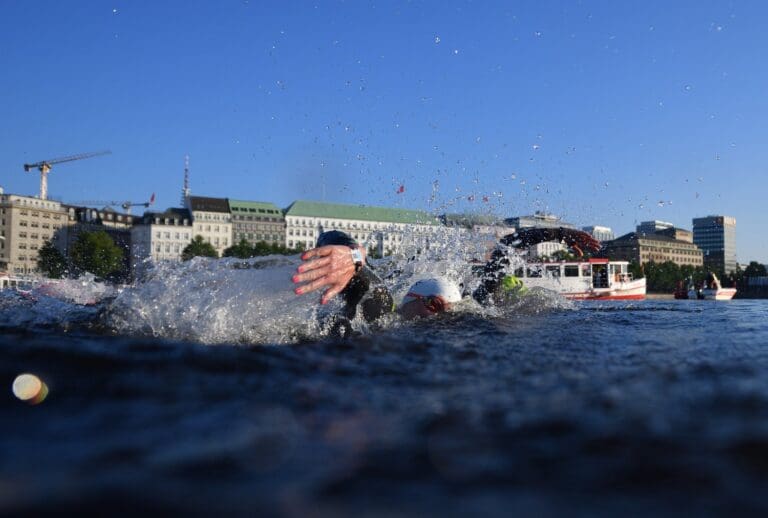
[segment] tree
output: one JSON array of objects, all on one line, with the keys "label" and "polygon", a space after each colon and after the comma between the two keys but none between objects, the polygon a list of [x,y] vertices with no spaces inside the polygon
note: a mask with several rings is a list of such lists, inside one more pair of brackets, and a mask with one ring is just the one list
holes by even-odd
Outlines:
[{"label": "tree", "polygon": [[655,292],[673,292],[676,287],[678,281],[682,279],[680,267],[675,263],[671,261],[666,261],[662,263],[656,263],[652,261],[643,264],[645,273],[648,291]]},{"label": "tree", "polygon": [[51,241],[46,241],[42,247],[38,250],[37,265],[38,269],[48,277],[57,279],[62,277],[67,271],[67,261],[63,254],[55,247]]},{"label": "tree", "polygon": [[628,266],[628,270],[632,275],[633,279],[639,279],[645,277],[644,267],[635,261],[631,261]]},{"label": "tree", "polygon": [[123,265],[123,252],[104,230],[95,232],[85,232],[80,234],[71,251],[71,258],[74,269],[79,272],[89,272],[99,277],[105,278],[119,273]]},{"label": "tree", "polygon": [[205,257],[218,258],[218,254],[213,245],[205,241],[201,235],[197,235],[193,239],[182,251],[182,260],[187,261],[197,256]]},{"label": "tree", "polygon": [[248,258],[254,257],[256,255],[254,249],[245,239],[241,239],[239,243],[228,248],[223,251],[223,257],[234,257],[243,259]]},{"label": "tree", "polygon": [[744,271],[743,274],[744,277],[764,277],[768,275],[766,268],[766,266],[755,261],[751,261]]}]

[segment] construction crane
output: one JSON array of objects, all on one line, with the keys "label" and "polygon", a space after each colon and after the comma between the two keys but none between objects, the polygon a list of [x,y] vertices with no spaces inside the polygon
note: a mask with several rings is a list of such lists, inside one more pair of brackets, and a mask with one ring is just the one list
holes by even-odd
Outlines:
[{"label": "construction crane", "polygon": [[111,154],[110,150],[75,155],[42,161],[32,164],[24,164],[24,169],[27,173],[33,169],[39,170],[41,175],[40,186],[40,194],[39,198],[42,200],[47,200],[47,175],[51,170],[53,165],[56,164],[84,159],[102,155]]},{"label": "construction crane", "polygon": [[73,205],[81,205],[86,206],[90,205],[109,206],[107,207],[115,206],[119,206],[126,211],[126,214],[131,214],[132,207],[141,206],[147,208],[154,204],[155,200],[155,195],[153,192],[148,202],[136,202],[126,201],[122,202],[116,201],[87,201],[69,202]]}]

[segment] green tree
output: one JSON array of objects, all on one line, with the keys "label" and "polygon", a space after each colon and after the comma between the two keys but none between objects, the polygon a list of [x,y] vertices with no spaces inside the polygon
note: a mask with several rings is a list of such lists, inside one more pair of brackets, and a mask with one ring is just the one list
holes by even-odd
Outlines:
[{"label": "green tree", "polygon": [[677,282],[682,279],[681,271],[679,265],[671,261],[666,261],[662,263],[651,262],[644,263],[644,270],[647,281],[647,289],[651,292],[665,292],[669,293],[673,292],[676,287]]},{"label": "green tree", "polygon": [[270,255],[274,253],[273,248],[269,244],[264,241],[258,241],[253,247],[253,251],[255,256],[263,256]]},{"label": "green tree", "polygon": [[628,270],[632,275],[633,279],[639,279],[645,277],[644,267],[635,261],[631,261],[628,266]]},{"label": "green tree", "polygon": [[85,232],[80,234],[71,251],[72,267],[78,272],[89,272],[99,277],[106,278],[119,274],[123,265],[123,251],[116,245],[111,237],[104,230],[94,232]]},{"label": "green tree", "polygon": [[223,257],[234,257],[243,259],[248,258],[254,257],[256,255],[253,247],[243,238],[239,243],[228,248],[223,251]]},{"label": "green tree", "polygon": [[197,235],[193,239],[182,251],[182,260],[187,261],[198,256],[205,257],[218,258],[218,254],[213,245],[205,241],[201,235]]},{"label": "green tree", "polygon": [[751,261],[744,271],[743,274],[744,277],[764,277],[768,275],[766,268],[766,266],[755,261]]},{"label": "green tree", "polygon": [[50,278],[60,278],[67,272],[67,261],[63,254],[55,247],[51,241],[46,241],[42,247],[38,250],[37,265],[38,269]]}]

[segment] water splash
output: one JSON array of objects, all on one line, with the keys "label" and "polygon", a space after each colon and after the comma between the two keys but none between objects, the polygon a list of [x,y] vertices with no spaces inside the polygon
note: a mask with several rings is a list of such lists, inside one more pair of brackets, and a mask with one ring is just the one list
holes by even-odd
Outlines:
[{"label": "water splash", "polygon": [[[327,313],[341,312],[343,302],[339,296],[323,307],[319,303],[320,291],[299,297],[294,294],[291,279],[301,261],[299,256],[269,256],[247,259],[218,259],[196,258],[188,262],[154,264],[133,285],[117,288],[103,284],[90,277],[44,284],[29,293],[0,292],[0,328],[102,329],[112,334],[149,337],[209,344],[285,344],[325,338],[328,331],[321,323]],[[511,311],[535,312],[562,307],[566,300],[551,291],[502,308],[480,307],[470,295],[479,284],[478,272],[487,261],[489,251],[496,245],[497,236],[460,229],[445,229],[430,233],[390,230],[400,246],[396,255],[369,260],[397,305],[417,280],[439,277],[459,285],[465,298],[453,311],[485,317],[496,317]],[[375,325],[376,329],[409,325],[394,314]],[[373,331],[359,313],[352,325],[354,331],[368,334]],[[511,248],[509,271],[524,264],[524,259]],[[363,243],[368,249],[375,243]]]}]

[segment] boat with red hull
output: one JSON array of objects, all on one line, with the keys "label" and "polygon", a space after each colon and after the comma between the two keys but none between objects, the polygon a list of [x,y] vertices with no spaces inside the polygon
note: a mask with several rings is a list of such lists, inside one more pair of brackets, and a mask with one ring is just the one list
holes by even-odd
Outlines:
[{"label": "boat with red hull", "polygon": [[632,274],[628,271],[629,263],[625,261],[611,261],[607,259],[590,259],[581,261],[573,261],[530,263],[516,269],[514,273],[528,288],[539,287],[558,292],[566,298],[573,300],[644,300],[646,296],[646,278],[634,279]]}]

